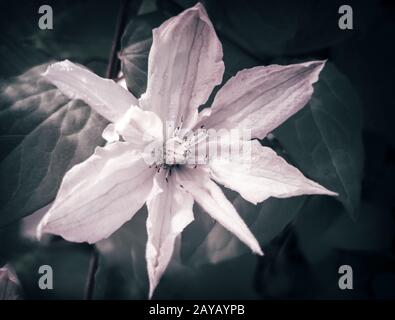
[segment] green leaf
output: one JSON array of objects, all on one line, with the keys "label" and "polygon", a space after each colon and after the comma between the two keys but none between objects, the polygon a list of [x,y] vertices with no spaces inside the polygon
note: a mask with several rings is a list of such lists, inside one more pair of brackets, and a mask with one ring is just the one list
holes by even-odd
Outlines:
[{"label": "green leaf", "polygon": [[121,66],[128,88],[134,95],[138,97],[145,92],[147,83],[148,57],[152,42],[152,29],[159,26],[165,19],[164,15],[158,12],[154,12],[133,18],[127,26],[121,41],[121,51],[120,55],[121,62]]},{"label": "green leaf", "polygon": [[274,134],[287,151],[292,161],[310,178],[318,182],[333,191],[339,193],[338,199],[343,203],[352,217],[356,218],[358,213],[361,185],[363,164],[362,121],[360,101],[348,79],[343,75],[331,64],[327,64],[314,87],[314,93],[308,105],[277,129]]},{"label": "green leaf", "polygon": [[[286,290],[292,293],[290,297],[284,292],[279,292],[271,298],[285,297],[296,298],[304,297],[309,298],[329,299],[374,298],[375,293],[372,288],[385,272],[393,278],[393,271],[394,259],[392,254],[395,225],[394,217],[389,210],[366,202],[362,202],[359,219],[355,221],[345,213],[345,208],[337,201],[330,197],[320,197],[309,197],[303,207],[302,212],[292,223],[287,230],[293,235],[292,241],[285,241],[278,246],[268,248],[273,255],[266,255],[267,260],[262,264],[262,291],[266,296],[269,287],[280,288],[282,284]],[[349,265],[353,268],[354,290],[339,290],[338,284],[339,276],[338,270],[341,265]],[[287,276],[296,269],[302,269],[298,278],[288,280]],[[386,289],[377,290],[378,294],[385,294]],[[303,280],[302,284],[297,280],[301,277]],[[299,257],[299,261],[295,261],[294,257]]]},{"label": "green leaf", "polygon": [[94,299],[146,299],[148,295],[148,277],[146,269],[145,252],[147,237],[146,227],[147,211],[145,205],[135,216],[107,239],[103,240],[96,244],[100,255],[98,271],[96,275],[96,285],[94,295]]},{"label": "green leaf", "polygon": [[292,224],[299,241],[299,246],[312,265],[326,258],[335,251],[347,251],[357,253],[367,252],[376,253],[380,252],[390,254],[395,230],[395,223],[394,218],[389,210],[375,206],[366,202],[362,202],[359,218],[355,221],[345,213],[345,208],[331,198],[325,197],[316,197],[308,200],[303,209],[303,214],[299,216]]},{"label": "green leaf", "polygon": [[43,65],[34,68],[22,75],[2,84],[0,98],[0,143],[1,147],[0,160],[0,226],[6,225],[34,212],[53,200],[65,172],[74,165],[84,160],[92,154],[95,147],[103,143],[101,133],[108,122],[94,112],[80,100],[71,101],[43,79],[41,75],[47,66]]},{"label": "green leaf", "polygon": [[[338,26],[338,21],[341,16],[338,12],[341,5],[346,4],[341,0],[328,1],[322,0],[295,1],[291,0],[251,0],[247,1],[239,0],[228,1],[224,0],[207,0],[203,2],[218,33],[236,43],[246,51],[262,59],[271,56],[300,54],[318,51],[350,38],[357,33],[368,29],[378,14],[377,1],[362,1],[352,0],[346,3],[353,8],[354,30],[341,30]],[[173,0],[184,9],[194,5],[198,0]],[[167,1],[162,1],[165,6]]]},{"label": "green leaf", "polygon": [[258,298],[255,288],[255,270],[258,258],[256,255],[249,254],[245,254],[217,264],[207,264],[194,267],[178,266],[171,265],[164,275],[154,295],[154,299],[254,299]]},{"label": "green leaf", "polygon": [[[0,38],[0,63],[1,77],[15,76],[34,66],[53,59],[61,60],[66,58],[89,67],[99,74],[104,75],[115,30],[116,19],[120,1],[101,1],[89,0],[85,1],[71,0],[49,0],[44,3],[40,0],[32,0],[21,5],[19,1],[8,2],[0,4],[0,28],[2,32]],[[38,14],[38,8],[45,3],[53,8],[53,30],[41,30],[38,26],[38,20],[42,14]]]},{"label": "green leaf", "polygon": [[[183,262],[187,265],[197,266],[206,264],[217,263],[238,257],[246,253],[252,254],[249,248],[244,245],[238,238],[229,232],[220,224],[214,221],[203,211],[195,210],[195,222],[186,228],[182,237],[182,254]],[[264,252],[266,247],[296,216],[302,208],[306,198],[304,197],[296,197],[288,199],[281,199],[271,198],[257,205],[252,204],[243,199],[240,195],[236,195],[233,201],[233,204],[243,219],[247,224],[260,243]]]},{"label": "green leaf", "polygon": [[[96,279],[95,299],[146,299],[148,295],[148,277],[146,269],[145,252],[147,238],[146,225],[147,212],[145,207],[109,238],[101,241],[97,245],[100,253],[99,268]],[[221,298],[225,299],[250,298],[256,298],[253,286],[254,269],[257,257],[251,254],[240,255],[235,259],[224,261],[215,265],[209,264],[194,266],[182,264],[179,255],[180,246],[185,244],[177,242],[173,257],[154,295],[154,299],[174,299]],[[240,272],[240,277],[231,277],[235,272]]]},{"label": "green leaf", "polygon": [[[356,37],[340,45],[331,48],[331,53],[330,60],[334,62],[339,69],[341,71],[347,75],[361,98],[364,110],[364,128],[366,132],[373,132],[382,136],[381,140],[390,139],[395,146],[395,136],[393,133],[393,120],[395,117],[395,110],[393,100],[393,76],[395,73],[395,65],[389,62],[395,55],[395,48],[392,41],[387,40],[394,38],[395,20],[388,10],[388,17],[381,17],[380,22],[370,28],[364,37]],[[366,62],[371,60],[371,64]]]}]

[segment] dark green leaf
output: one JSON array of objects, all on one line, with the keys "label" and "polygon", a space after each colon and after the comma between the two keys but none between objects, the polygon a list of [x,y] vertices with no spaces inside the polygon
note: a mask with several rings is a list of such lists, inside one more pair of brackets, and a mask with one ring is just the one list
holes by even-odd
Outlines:
[{"label": "dark green leaf", "polygon": [[395,56],[395,47],[390,39],[394,38],[395,20],[390,14],[386,20],[383,16],[380,22],[370,28],[364,37],[355,37],[346,42],[331,49],[331,55],[330,60],[334,62],[339,69],[348,76],[353,85],[360,96],[363,103],[364,113],[364,127],[366,131],[374,132],[391,140],[393,147],[395,144],[395,136],[393,133],[393,120],[395,117],[395,110],[393,100],[393,77],[395,73],[395,65],[389,61]]},{"label": "dark green leaf", "polygon": [[[1,77],[15,76],[34,66],[53,59],[59,60],[68,59],[85,65],[93,69],[98,73],[103,75],[107,64],[115,28],[117,14],[120,1],[99,1],[89,0],[85,1],[71,0],[51,0],[47,1],[37,0],[32,0],[27,2],[13,1],[3,2],[0,6],[0,28],[2,32],[0,38],[0,63]],[[50,5],[53,10],[53,30],[41,30],[38,26],[38,21],[42,14],[37,13],[42,4]]]},{"label": "dark green leaf", "polygon": [[177,266],[171,265],[163,277],[154,296],[155,299],[257,299],[258,297],[255,288],[255,270],[257,262],[257,256],[250,254],[245,254],[232,259],[215,264],[207,264],[194,267]]},{"label": "dark green leaf", "polygon": [[[346,214],[343,206],[331,197],[309,197],[300,213],[286,231],[292,235],[292,241],[283,241],[285,233],[275,241],[277,245],[270,245],[268,249],[269,254],[263,262],[260,273],[262,277],[261,288],[264,298],[268,295],[272,298],[286,297],[293,298],[299,297],[333,299],[374,298],[378,295],[388,294],[385,288],[372,290],[373,286],[379,285],[381,276],[393,277],[394,263],[392,243],[394,238],[395,225],[393,215],[388,211],[363,202],[359,219],[355,222]],[[353,268],[354,290],[339,290],[338,281],[340,276],[338,270],[341,265],[349,265]],[[297,278],[284,281],[289,275],[294,273],[296,269],[301,269]],[[298,281],[299,277],[303,282]]]},{"label": "dark green leaf", "polygon": [[[95,299],[146,299],[148,294],[148,278],[146,269],[145,250],[147,238],[146,229],[146,222],[147,212],[144,208],[108,239],[99,242],[97,246],[100,252],[100,265],[96,279]],[[177,242],[173,257],[154,295],[154,299],[167,299],[224,298],[257,298],[253,286],[254,269],[257,257],[251,254],[244,255],[240,254],[237,259],[228,260],[214,265],[205,264],[197,266],[183,265],[179,258],[180,242]],[[240,272],[239,278],[231,276],[236,272]]]},{"label": "dark green leaf", "polygon": [[100,253],[99,267],[96,279],[95,299],[146,299],[148,295],[148,277],[146,269],[145,250],[147,240],[146,225],[147,211],[145,205],[133,218],[107,239],[101,241],[96,245]]},{"label": "dark green leaf", "polygon": [[390,253],[393,239],[395,232],[395,223],[394,218],[387,209],[378,208],[367,203],[362,203],[359,218],[355,221],[345,214],[345,209],[341,207],[338,203],[331,198],[325,197],[316,197],[308,200],[303,209],[303,213],[292,223],[299,240],[299,245],[304,254],[311,263],[314,264],[328,257],[333,251],[367,252],[383,252]]},{"label": "dark green leaf", "polygon": [[303,172],[310,178],[320,183],[329,189],[339,193],[339,198],[353,217],[357,216],[360,198],[363,162],[362,129],[362,115],[359,99],[347,78],[342,75],[332,64],[328,63],[322,72],[319,80],[314,87],[314,93],[308,105],[277,129],[275,135],[287,151],[290,157]]},{"label": "dark green leaf", "polygon": [[[340,6],[345,4],[344,1],[338,0],[333,1],[317,0],[300,1],[284,0],[251,0],[247,1],[239,0],[228,1],[224,0],[207,0],[203,2],[219,34],[228,38],[242,47],[248,52],[263,59],[268,56],[279,55],[292,55],[318,51],[349,38],[357,32],[367,30],[378,13],[377,1],[362,1],[353,0],[345,3],[353,8],[354,29],[343,31],[338,26],[338,21],[341,16],[338,12]],[[183,8],[187,8],[198,2],[193,0],[174,0]]]},{"label": "dark green leaf", "polygon": [[101,117],[92,111],[90,107],[78,100],[71,101],[63,95],[56,88],[44,81],[41,75],[45,69],[45,65],[33,69],[20,76],[12,79],[2,85],[0,97],[0,141],[1,145],[0,164],[0,225],[8,224],[41,208],[53,200],[65,172],[77,163],[81,162],[93,153],[95,147],[102,143],[101,133],[107,122]]},{"label": "dark green leaf", "polygon": [[121,45],[122,49],[120,56],[122,70],[124,74],[128,88],[134,95],[138,97],[145,92],[147,83],[148,57],[149,52],[152,42],[152,29],[160,25],[165,20],[165,16],[159,12],[155,12],[133,18],[127,27],[123,36]]},{"label": "dark green leaf", "polygon": [[[250,249],[243,244],[239,239],[229,232],[220,224],[213,221],[205,212],[199,211],[195,212],[195,217],[196,221],[192,224],[184,231],[182,239],[182,251],[184,262],[188,265],[202,265],[212,263],[217,263],[234,258],[246,253],[250,253]],[[256,206],[244,200],[241,196],[237,195],[233,201],[234,206],[247,224],[260,243],[264,252],[267,245],[289,224],[302,208],[305,198],[303,197],[298,197],[287,199],[279,199],[271,198]]]}]

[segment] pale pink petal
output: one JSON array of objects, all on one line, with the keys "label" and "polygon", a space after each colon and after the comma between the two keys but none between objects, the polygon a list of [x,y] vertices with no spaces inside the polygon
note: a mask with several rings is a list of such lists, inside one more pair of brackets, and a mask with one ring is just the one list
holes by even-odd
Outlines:
[{"label": "pale pink petal", "polygon": [[261,202],[270,197],[284,198],[306,194],[315,194],[338,195],[315,182],[307,178],[296,168],[286,162],[283,158],[279,156],[270,148],[261,146],[259,142],[255,140],[251,142],[243,142],[251,144],[251,152],[239,157],[235,156],[227,159],[220,158],[216,159],[211,159],[210,164],[212,178],[226,187],[239,192],[242,197],[248,201],[255,203]]},{"label": "pale pink petal", "polygon": [[200,166],[196,168],[183,168],[178,172],[176,173],[181,184],[193,197],[196,202],[213,218],[216,220],[228,230],[234,234],[255,253],[262,255],[262,251],[258,242],[229,200],[225,196],[220,188],[210,179],[208,171]]},{"label": "pale pink petal", "polygon": [[187,225],[193,221],[193,200],[192,196],[185,192],[177,183],[175,177],[171,175],[166,181],[164,172],[159,174],[155,178],[155,183],[156,191],[153,191],[153,196],[147,201],[148,211],[147,227],[148,239],[146,251],[147,266],[150,286],[149,293],[150,299],[154,291],[160,280],[160,279],[169,263],[173,253],[176,237],[180,234]]},{"label": "pale pink petal", "polygon": [[162,142],[163,138],[162,122],[158,116],[154,113],[149,111],[145,111],[138,107],[132,105],[128,110],[122,118],[115,124],[115,128],[116,132],[122,136],[124,140],[134,145],[135,148],[141,147],[146,145],[154,141]]},{"label": "pale pink petal", "polygon": [[131,146],[124,142],[115,142],[102,148],[98,147],[93,155],[85,161],[73,167],[64,177],[53,205],[49,211],[42,220],[38,228],[38,234],[45,233],[57,234],[70,241],[94,243],[109,236],[134,215],[144,204],[152,188],[155,170],[149,168],[139,153],[131,151]]},{"label": "pale pink petal", "polygon": [[111,122],[115,122],[119,120],[131,105],[138,105],[137,99],[129,92],[120,85],[109,79],[105,79],[98,76],[84,67],[74,64],[66,59],[64,61],[55,63],[49,66],[43,76],[56,86],[67,96],[72,99],[81,99],[89,105],[98,113]]},{"label": "pale pink petal", "polygon": [[116,83],[125,89],[128,90],[125,77],[124,76],[122,72],[119,72],[117,77],[118,81],[117,79]]},{"label": "pale pink petal", "polygon": [[22,287],[16,273],[11,265],[7,264],[0,268],[0,300],[22,300]]},{"label": "pale pink petal", "polygon": [[304,63],[283,66],[279,65],[261,66],[243,70],[239,72],[220,89],[215,98],[212,107],[202,114],[198,126],[203,125],[207,128],[220,129],[228,129],[235,128],[252,130],[252,138],[262,139],[270,132],[302,108],[309,100],[313,92],[313,84],[318,80],[319,74],[326,61],[313,61]]},{"label": "pale pink petal", "polygon": [[109,123],[104,130],[102,134],[102,137],[109,143],[119,141],[119,135],[116,131],[115,129],[115,125],[113,123]]},{"label": "pale pink petal", "polygon": [[198,3],[197,5],[166,21],[158,28],[153,30],[153,43],[149,54],[147,91],[140,100],[140,104],[144,109],[153,111],[159,115],[163,121],[173,121],[177,126],[183,121],[183,127],[188,127],[197,119],[197,108],[206,102],[214,87],[221,83],[224,70],[222,47],[217,37],[214,29],[202,5]]}]

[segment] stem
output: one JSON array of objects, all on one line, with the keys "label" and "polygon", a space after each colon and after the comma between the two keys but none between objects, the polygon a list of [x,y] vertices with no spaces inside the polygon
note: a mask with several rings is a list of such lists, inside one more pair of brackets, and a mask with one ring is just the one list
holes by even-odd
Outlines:
[{"label": "stem", "polygon": [[[112,79],[117,77],[120,65],[117,55],[120,45],[120,40],[126,24],[128,13],[129,4],[130,0],[120,0],[120,6],[117,18],[116,27],[114,37],[112,44],[111,49],[108,65],[106,72],[106,78]],[[99,254],[95,246],[93,244],[92,249],[92,254],[90,258],[88,272],[85,287],[85,300],[91,300],[93,296],[95,285],[95,277],[98,267]],[[130,8],[133,14],[137,13],[140,3],[140,1],[134,1],[132,8]]]},{"label": "stem", "polygon": [[90,300],[92,299],[95,285],[95,277],[98,267],[99,254],[95,246],[93,244],[92,246],[92,254],[90,258],[87,279],[85,286],[85,300]]},{"label": "stem", "polygon": [[116,27],[114,37],[112,44],[110,56],[108,65],[106,73],[106,78],[112,79],[116,77],[118,72],[119,66],[119,60],[117,57],[117,53],[120,46],[120,40],[124,29],[126,24],[128,12],[129,0],[121,0],[120,8],[118,13]]}]

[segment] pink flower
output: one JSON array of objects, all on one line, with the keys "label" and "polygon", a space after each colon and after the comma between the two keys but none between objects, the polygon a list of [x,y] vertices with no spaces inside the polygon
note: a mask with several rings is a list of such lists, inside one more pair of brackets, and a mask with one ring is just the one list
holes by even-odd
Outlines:
[{"label": "pink flower", "polygon": [[[38,233],[51,233],[60,235],[69,241],[94,243],[109,236],[129,220],[146,202],[148,208],[146,256],[151,297],[172,256],[176,237],[194,220],[193,207],[194,200],[210,215],[258,254],[262,254],[259,243],[215,182],[240,193],[243,198],[255,204],[271,197],[283,198],[305,194],[337,195],[308,179],[296,168],[290,165],[269,148],[261,146],[257,140],[239,141],[242,146],[249,144],[251,152],[249,157],[221,159],[213,158],[205,164],[191,165],[184,163],[194,144],[197,130],[202,127],[213,130],[227,129],[250,130],[252,139],[261,139],[304,106],[311,97],[313,90],[312,84],[317,81],[325,62],[316,61],[285,66],[275,65],[257,67],[240,71],[223,86],[216,95],[212,106],[199,113],[197,108],[206,102],[214,87],[221,83],[224,70],[222,47],[202,4],[197,5],[166,21],[158,28],[153,30],[153,42],[149,56],[148,81],[147,90],[139,100],[114,81],[100,78],[86,69],[66,60],[49,66],[44,76],[69,97],[83,100],[111,122],[102,135],[108,142],[106,146],[97,148],[92,156],[66,173],[54,203],[39,225]],[[153,145],[160,147],[163,156],[148,163],[145,157]],[[170,121],[176,124],[169,130],[166,124]],[[223,143],[220,139],[216,145],[221,148]]]}]

